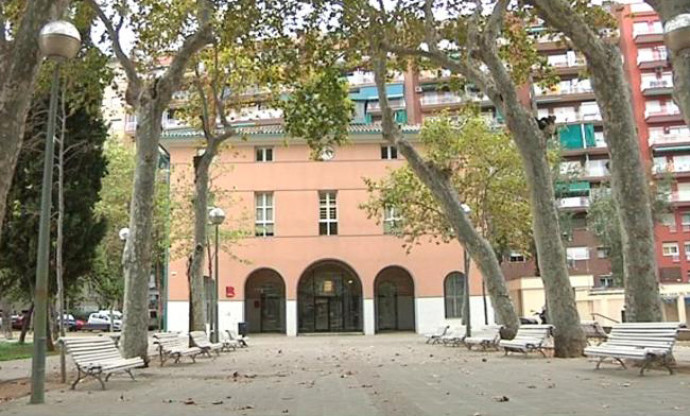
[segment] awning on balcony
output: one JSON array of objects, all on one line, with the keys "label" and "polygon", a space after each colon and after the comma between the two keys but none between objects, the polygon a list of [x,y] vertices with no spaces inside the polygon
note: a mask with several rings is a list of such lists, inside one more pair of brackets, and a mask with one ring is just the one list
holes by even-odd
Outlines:
[{"label": "awning on balcony", "polygon": [[580,195],[588,193],[590,189],[590,181],[574,181],[572,182],[561,182],[556,184],[556,190],[557,194],[564,195]]},{"label": "awning on balcony", "polygon": [[587,147],[594,147],[596,146],[594,134],[594,125],[589,123],[585,124],[575,124],[563,126],[559,130],[560,144],[566,149],[581,149]]},{"label": "awning on balcony", "polygon": [[[373,86],[366,86],[353,90],[349,95],[350,99],[357,101],[374,101],[378,100],[378,94],[377,87]],[[387,95],[389,99],[398,98],[402,98],[404,95],[404,91],[403,84],[388,84],[386,88]]]},{"label": "awning on balcony", "polygon": [[665,152],[682,151],[686,151],[690,150],[690,144],[686,145],[678,146],[662,147],[658,147],[653,150],[657,153]]}]

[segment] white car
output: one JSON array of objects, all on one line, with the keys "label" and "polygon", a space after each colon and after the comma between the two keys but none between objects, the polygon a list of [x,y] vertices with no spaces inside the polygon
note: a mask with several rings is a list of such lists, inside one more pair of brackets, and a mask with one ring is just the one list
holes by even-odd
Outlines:
[{"label": "white car", "polygon": [[[84,328],[84,330],[109,330],[111,322],[111,317],[109,313],[105,311],[91,313],[89,317],[87,323]],[[113,313],[113,318],[112,322],[114,331],[118,331],[121,330],[122,322],[121,318],[121,314],[117,315],[118,314]]]}]

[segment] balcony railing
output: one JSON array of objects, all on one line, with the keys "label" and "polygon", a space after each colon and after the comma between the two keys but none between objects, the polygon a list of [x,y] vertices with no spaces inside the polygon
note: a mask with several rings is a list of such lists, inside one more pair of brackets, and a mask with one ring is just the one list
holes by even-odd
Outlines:
[{"label": "balcony railing", "polygon": [[649,54],[638,54],[637,61],[638,66],[640,63],[648,62],[665,61],[667,58],[667,53],[665,52],[659,52],[661,53]]},{"label": "balcony railing", "polygon": [[421,97],[420,101],[422,105],[448,104],[453,103],[459,103],[463,101],[463,97],[456,95],[425,95]]},{"label": "balcony railing", "polygon": [[558,200],[558,208],[584,208],[589,207],[590,201],[588,197],[568,197],[566,198],[562,198]]},{"label": "balcony railing", "polygon": [[604,177],[609,176],[609,170],[604,167],[586,167],[584,172],[585,176],[590,177]]},{"label": "balcony railing", "polygon": [[568,94],[579,94],[593,92],[593,90],[591,87],[581,86],[571,86],[571,87],[548,89],[538,89],[538,95],[543,96],[559,95]]},{"label": "balcony railing", "polygon": [[659,145],[672,144],[685,143],[690,142],[690,132],[686,132],[685,134],[681,133],[653,136],[650,137],[649,140],[650,145]]},{"label": "balcony railing", "polygon": [[676,116],[681,114],[679,109],[655,110],[646,109],[645,112],[645,118],[655,117],[672,116]]},{"label": "balcony railing", "polygon": [[645,82],[643,80],[641,87],[643,90],[651,88],[669,88],[673,86],[673,82],[671,77],[667,79],[658,79]]},{"label": "balcony railing", "polygon": [[630,8],[631,12],[635,13],[650,12],[654,12],[654,9],[648,4],[644,2],[639,2],[641,3],[634,3],[630,4]]},{"label": "balcony railing", "polygon": [[672,202],[690,202],[690,193],[680,192],[674,191],[669,194],[669,201]]}]

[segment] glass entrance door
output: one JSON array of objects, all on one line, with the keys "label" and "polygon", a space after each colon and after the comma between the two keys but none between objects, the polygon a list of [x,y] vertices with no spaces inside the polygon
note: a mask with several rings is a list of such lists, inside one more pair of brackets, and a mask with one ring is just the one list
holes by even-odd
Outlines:
[{"label": "glass entrance door", "polygon": [[356,275],[335,262],[326,262],[307,271],[300,280],[298,287],[298,326],[299,332],[337,332],[362,331],[362,305],[361,284]]},{"label": "glass entrance door", "polygon": [[315,303],[315,321],[314,323],[315,327],[315,331],[330,331],[330,316],[329,297],[317,297],[314,299]]},{"label": "glass entrance door", "polygon": [[261,332],[279,332],[282,330],[281,319],[282,303],[280,298],[273,296],[262,295],[261,304]]},{"label": "glass entrance door", "polygon": [[378,330],[393,330],[397,329],[397,307],[396,296],[379,295],[378,300]]}]

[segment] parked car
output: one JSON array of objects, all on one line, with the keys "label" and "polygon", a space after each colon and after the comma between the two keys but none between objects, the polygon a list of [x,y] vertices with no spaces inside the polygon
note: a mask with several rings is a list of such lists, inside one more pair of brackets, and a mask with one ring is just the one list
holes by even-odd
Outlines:
[{"label": "parked car", "polygon": [[[89,331],[109,331],[111,324],[111,315],[106,311],[102,311],[98,312],[90,313],[87,323],[83,326],[82,330]],[[113,330],[120,331],[122,325],[121,314],[112,313],[112,322]]]},{"label": "parked car", "polygon": [[[12,329],[15,330],[21,330],[23,326],[24,318],[27,315],[25,314],[29,311],[22,311],[22,314],[12,315],[11,319],[12,323]],[[31,317],[29,315],[29,326],[31,323],[30,321]]]},{"label": "parked car", "polygon": [[65,328],[68,331],[76,331],[76,327],[77,325],[76,320],[72,314],[64,314],[63,317]]}]

